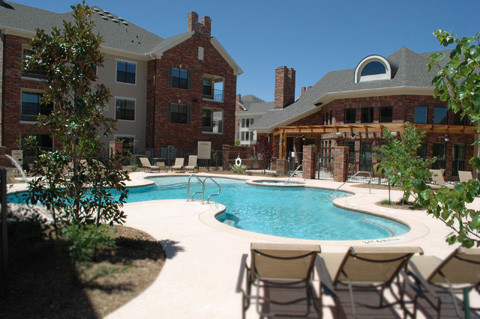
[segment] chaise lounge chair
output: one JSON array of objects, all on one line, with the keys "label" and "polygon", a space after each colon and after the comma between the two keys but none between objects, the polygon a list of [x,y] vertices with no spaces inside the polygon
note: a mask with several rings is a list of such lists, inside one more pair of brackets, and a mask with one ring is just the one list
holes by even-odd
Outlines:
[{"label": "chaise lounge chair", "polygon": [[173,170],[180,170],[184,168],[184,158],[176,158],[175,163],[171,168]]},{"label": "chaise lounge chair", "polygon": [[459,181],[460,183],[467,182],[473,179],[472,172],[470,171],[458,171]]},{"label": "chaise lounge chair", "polygon": [[[410,260],[408,270],[408,276],[414,280],[409,282],[411,287],[413,287],[415,295],[413,299],[414,304],[413,313],[413,317],[416,317],[419,299],[425,300],[436,312],[437,319],[446,315],[441,312],[446,308],[444,304],[446,300],[453,304],[457,317],[461,318],[462,316],[454,294],[460,292],[464,288],[470,290],[475,287],[478,292],[480,281],[480,248],[467,249],[460,247],[443,260],[434,256],[415,256]],[[426,316],[431,318],[431,313]],[[443,301],[441,296],[444,296]]]},{"label": "chaise lounge chair", "polygon": [[[247,254],[243,255],[237,285],[237,292],[242,292],[242,311],[244,319],[252,301],[256,303],[256,309],[259,315],[268,317],[279,316],[305,317],[310,315],[312,307],[320,319],[321,316],[321,300],[315,291],[312,283],[315,261],[320,251],[320,245],[301,245],[283,244],[251,243],[251,266],[247,266]],[[246,278],[246,288],[242,290],[242,285],[244,274]]]},{"label": "chaise lounge chair", "polygon": [[190,155],[188,161],[188,165],[184,167],[186,170],[190,170],[194,171],[196,169],[198,170],[197,160],[197,156],[195,155]]},{"label": "chaise lounge chair", "polygon": [[[345,298],[349,299],[349,303],[353,316],[357,318],[357,306],[362,306],[367,308],[376,309],[388,308],[398,304],[405,310],[403,289],[399,288],[396,293],[392,287],[395,281],[399,284],[398,287],[402,287],[400,283],[399,273],[406,265],[409,259],[416,253],[424,253],[420,247],[350,247],[346,254],[332,253],[326,253],[322,254],[319,263],[320,267],[319,272],[323,290],[323,294],[333,297],[335,304],[337,319],[340,315],[340,311],[341,303]],[[354,298],[355,293],[360,291],[363,293],[374,292],[379,298],[378,304],[369,297],[364,303]],[[386,303],[383,295],[387,287],[395,298],[393,302]]]},{"label": "chaise lounge chair", "polygon": [[445,169],[429,169],[432,174],[432,183],[427,184],[430,188],[434,189],[438,189],[442,187],[451,189],[455,188],[453,187],[455,186],[446,184],[444,179],[443,176]]},{"label": "chaise lounge chair", "polygon": [[151,170],[150,171],[150,172],[154,170],[159,170],[159,167],[157,166],[151,165],[147,157],[140,157],[139,159],[141,164],[143,168]]}]

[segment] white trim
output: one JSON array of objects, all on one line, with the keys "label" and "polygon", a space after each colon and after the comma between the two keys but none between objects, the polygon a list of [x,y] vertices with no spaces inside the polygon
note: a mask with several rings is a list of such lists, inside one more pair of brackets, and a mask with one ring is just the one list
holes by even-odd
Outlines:
[{"label": "white trim", "polygon": [[[155,47],[152,52],[145,54],[153,58],[161,59],[164,53],[165,52],[189,39],[193,36],[194,32],[190,32],[178,38],[174,41],[173,41],[166,46],[162,47],[162,46],[161,42],[159,46],[160,47],[162,48],[159,49],[157,51]],[[168,39],[164,40],[162,41],[167,41]]]},{"label": "white trim", "polygon": [[[121,84],[125,84],[129,85],[136,86],[137,82],[138,66],[137,62],[135,61],[128,60],[121,58],[116,57],[115,60],[115,83]],[[135,83],[122,82],[117,80],[118,64],[119,61],[132,64],[135,64]]]},{"label": "white trim", "polygon": [[[137,109],[136,98],[125,97],[121,96],[115,96],[114,115],[114,119],[118,121],[128,122],[132,123],[136,122],[137,116]],[[134,120],[118,119],[117,120],[116,107],[117,101],[118,99],[134,101],[135,105],[134,106]]]},{"label": "white trim", "polygon": [[243,72],[243,71],[233,59],[221,45],[215,37],[211,37],[210,41],[211,43],[214,47],[220,54],[225,60],[233,69],[234,70],[234,74],[238,76],[244,73]]},{"label": "white trim", "polygon": [[[371,81],[380,80],[390,80],[392,77],[392,71],[391,66],[388,60],[383,57],[379,55],[372,55],[363,59],[357,66],[355,70],[355,76],[354,81],[355,83]],[[360,76],[365,66],[372,62],[376,62],[374,61],[381,63],[386,68],[386,73],[382,74],[378,74],[365,76]]]}]

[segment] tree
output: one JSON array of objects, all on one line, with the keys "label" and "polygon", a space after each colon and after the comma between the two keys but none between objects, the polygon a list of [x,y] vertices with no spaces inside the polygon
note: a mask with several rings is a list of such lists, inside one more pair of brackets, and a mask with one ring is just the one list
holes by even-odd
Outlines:
[{"label": "tree", "polygon": [[[30,42],[32,48],[24,59],[24,67],[26,71],[40,71],[46,78],[46,85],[42,100],[43,105],[55,105],[51,114],[39,115],[37,124],[50,133],[58,147],[57,151],[46,151],[41,153],[36,162],[33,172],[36,178],[29,184],[30,195],[29,203],[41,202],[53,214],[55,229],[58,235],[57,226],[70,224],[85,225],[98,225],[104,223],[123,223],[126,217],[121,208],[127,197],[124,181],[128,179],[127,173],[117,168],[117,158],[103,158],[102,153],[103,148],[100,137],[105,136],[115,129],[115,121],[105,117],[102,112],[110,96],[110,91],[105,85],[96,83],[96,68],[103,66],[104,58],[100,50],[102,36],[93,32],[94,24],[89,18],[93,11],[84,3],[73,6],[73,22],[63,21],[63,28],[54,27],[49,35],[43,30],[37,28],[36,35]],[[34,139],[29,139],[29,143],[35,143]]]},{"label": "tree", "polygon": [[[433,33],[443,47],[454,45],[456,46],[450,53],[448,62],[442,66],[440,65],[445,57],[445,53],[433,53],[429,58],[427,64],[430,70],[435,66],[441,67],[433,79],[434,91],[434,96],[443,101],[448,101],[448,107],[463,117],[466,117],[480,129],[480,57],[479,34],[473,37],[466,37],[460,38],[450,32],[437,30]],[[437,192],[425,188],[418,193],[424,204],[428,206],[428,213],[432,214],[446,223],[453,231],[447,236],[447,242],[453,244],[457,242],[466,247],[480,246],[480,228],[479,211],[467,207],[468,203],[472,203],[475,197],[480,195],[480,183],[477,179],[455,185],[454,190],[442,189]],[[479,157],[473,157],[469,163],[476,169],[480,169],[480,161]]]},{"label": "tree", "polygon": [[[415,191],[418,186],[417,180],[424,180],[430,178],[431,174],[428,168],[436,159],[424,159],[417,155],[417,151],[426,133],[420,132],[409,124],[407,124],[404,132],[401,133],[400,139],[395,138],[392,133],[385,129],[383,131],[383,138],[387,140],[387,144],[378,147],[378,153],[374,155],[380,162],[376,164],[379,174],[383,173],[387,179],[391,182],[393,186],[399,185],[404,193],[402,199],[403,203],[407,203],[411,195]],[[417,197],[414,202],[417,204]]]},{"label": "tree", "polygon": [[263,160],[264,166],[264,170],[266,170],[269,166],[272,160],[273,152],[273,148],[272,143],[271,143],[266,135],[259,135],[257,139],[257,142],[255,146],[255,151],[260,155],[262,160]]}]

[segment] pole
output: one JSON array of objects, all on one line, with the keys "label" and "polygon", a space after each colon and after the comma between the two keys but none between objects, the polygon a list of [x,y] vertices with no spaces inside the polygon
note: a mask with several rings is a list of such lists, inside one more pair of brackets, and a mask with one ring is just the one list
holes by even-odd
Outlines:
[{"label": "pole", "polygon": [[469,319],[471,318],[470,311],[469,292],[469,288],[467,287],[466,286],[463,290],[464,307],[465,319]]},{"label": "pole", "polygon": [[2,232],[2,271],[1,278],[3,290],[2,295],[6,297],[8,290],[8,282],[7,278],[8,266],[8,247],[7,218],[7,201],[6,197],[7,181],[7,172],[5,168],[0,170],[1,185],[0,196],[1,210]]}]

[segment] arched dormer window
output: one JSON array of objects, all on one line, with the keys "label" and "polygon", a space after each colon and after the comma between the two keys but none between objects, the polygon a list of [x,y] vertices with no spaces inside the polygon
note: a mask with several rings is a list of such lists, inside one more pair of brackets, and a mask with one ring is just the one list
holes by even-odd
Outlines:
[{"label": "arched dormer window", "polygon": [[358,64],[355,70],[355,83],[371,81],[378,80],[390,80],[392,77],[392,67],[388,60],[378,55],[373,55],[365,58]]}]

